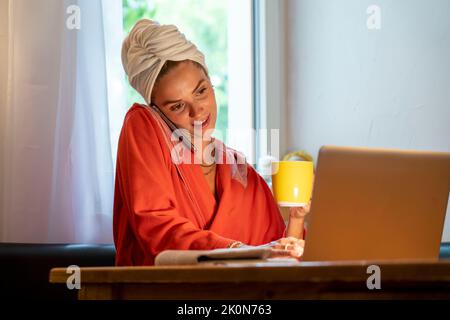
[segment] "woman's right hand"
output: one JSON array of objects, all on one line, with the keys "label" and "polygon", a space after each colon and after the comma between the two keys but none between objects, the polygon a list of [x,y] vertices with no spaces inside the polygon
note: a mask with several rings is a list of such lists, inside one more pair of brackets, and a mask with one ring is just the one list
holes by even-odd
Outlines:
[{"label": "woman's right hand", "polygon": [[300,258],[303,254],[305,242],[304,240],[293,237],[287,237],[285,238],[281,238],[277,240],[261,246],[262,247],[269,247],[272,249],[272,253],[271,258],[288,257]]}]

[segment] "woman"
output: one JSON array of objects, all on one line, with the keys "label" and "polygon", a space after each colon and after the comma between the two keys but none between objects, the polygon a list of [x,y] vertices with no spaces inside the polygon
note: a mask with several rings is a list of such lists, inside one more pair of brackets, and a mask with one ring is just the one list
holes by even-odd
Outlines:
[{"label": "woman", "polygon": [[270,190],[262,178],[242,158],[238,152],[228,148],[209,134],[216,121],[217,109],[214,91],[210,81],[203,54],[173,26],[167,26],[145,19],[137,22],[124,42],[122,50],[122,61],[130,83],[146,99],[147,105],[133,104],[125,118],[119,141],[115,187],[114,214],[114,235],[117,265],[153,265],[156,254],[167,249],[184,249],[207,250],[219,248],[266,245],[271,247],[274,256],[283,255],[300,256],[303,249],[303,220],[310,208],[291,210],[287,229]]}]

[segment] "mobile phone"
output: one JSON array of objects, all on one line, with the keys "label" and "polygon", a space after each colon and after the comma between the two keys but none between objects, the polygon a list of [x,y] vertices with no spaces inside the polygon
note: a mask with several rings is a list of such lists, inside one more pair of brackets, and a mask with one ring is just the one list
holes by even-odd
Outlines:
[{"label": "mobile phone", "polygon": [[162,112],[159,108],[159,107],[154,104],[150,104],[150,107],[159,114],[172,131],[176,133],[177,137],[177,139],[182,141],[186,146],[190,150],[196,152],[197,150],[193,143],[191,142],[191,138],[185,134],[184,130],[178,130],[179,128]]}]

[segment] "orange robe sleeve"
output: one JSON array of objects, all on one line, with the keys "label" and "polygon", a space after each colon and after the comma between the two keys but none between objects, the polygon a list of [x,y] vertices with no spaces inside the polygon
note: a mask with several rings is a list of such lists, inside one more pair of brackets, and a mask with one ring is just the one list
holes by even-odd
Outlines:
[{"label": "orange robe sleeve", "polygon": [[170,154],[163,146],[161,135],[154,123],[148,123],[155,120],[147,116],[142,112],[130,110],[125,119],[119,141],[117,160],[114,206],[114,240],[116,247],[116,265],[154,265],[154,257],[160,252],[167,249],[178,249],[182,250],[191,249],[199,250],[221,248],[227,247],[233,240],[222,236],[210,230],[202,230],[196,226],[180,212],[174,190],[170,168]]}]

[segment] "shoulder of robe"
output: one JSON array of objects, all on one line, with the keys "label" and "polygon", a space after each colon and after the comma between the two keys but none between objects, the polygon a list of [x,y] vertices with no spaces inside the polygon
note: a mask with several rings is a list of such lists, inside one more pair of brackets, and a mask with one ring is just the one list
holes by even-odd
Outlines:
[{"label": "shoulder of robe", "polygon": [[129,124],[130,122],[134,124],[135,123],[137,124],[143,120],[147,121],[155,127],[156,127],[157,123],[157,121],[143,105],[136,103],[127,111],[124,120],[125,123]]},{"label": "shoulder of robe", "polygon": [[157,121],[150,113],[145,106],[135,103],[128,111],[125,116],[124,123],[124,130],[128,132],[134,132],[134,134],[139,133],[139,135],[142,139],[142,142],[150,145],[155,152],[154,147],[160,150],[163,157],[167,165],[170,159],[170,151],[165,143],[163,134]]},{"label": "shoulder of robe", "polygon": [[152,116],[150,112],[145,106],[135,103],[128,111],[125,116],[124,125],[129,131],[130,127],[133,130],[143,130],[139,133],[145,136],[152,136],[152,140],[156,142],[162,138],[163,134],[157,119],[153,116]]},{"label": "shoulder of robe", "polygon": [[247,179],[248,183],[253,183],[257,185],[266,184],[265,180],[264,179],[256,170],[252,165],[248,164],[247,165]]}]

